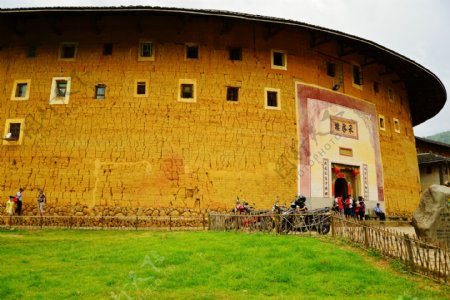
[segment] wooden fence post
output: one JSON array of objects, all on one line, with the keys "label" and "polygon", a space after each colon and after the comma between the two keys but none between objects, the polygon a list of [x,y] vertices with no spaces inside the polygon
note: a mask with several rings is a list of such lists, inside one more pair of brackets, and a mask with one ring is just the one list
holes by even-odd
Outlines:
[{"label": "wooden fence post", "polygon": [[335,216],[332,214],[330,215],[332,223],[331,221],[332,224],[331,225],[332,236],[335,237],[336,234],[335,229],[336,224],[335,220]]},{"label": "wooden fence post", "polygon": [[405,243],[407,251],[408,263],[411,268],[412,271],[415,271],[415,266],[413,253],[411,240],[407,234],[404,234]]},{"label": "wooden fence post", "polygon": [[367,226],[364,226],[363,224],[364,238],[364,243],[366,248],[369,248],[370,243],[369,240],[368,230]]},{"label": "wooden fence post", "polygon": [[169,229],[171,232],[172,228],[172,219],[170,215],[169,217]]}]

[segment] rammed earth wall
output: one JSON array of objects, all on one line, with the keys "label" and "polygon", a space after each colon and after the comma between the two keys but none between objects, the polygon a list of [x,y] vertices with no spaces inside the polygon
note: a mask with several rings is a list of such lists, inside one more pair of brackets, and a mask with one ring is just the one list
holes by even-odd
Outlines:
[{"label": "rammed earth wall", "polygon": [[[5,200],[21,187],[25,188],[24,199],[34,207],[38,189],[43,187],[48,198],[47,213],[52,214],[96,214],[96,210],[108,215],[143,213],[170,214],[168,208],[188,208],[197,212],[207,209],[225,210],[232,207],[237,195],[260,208],[270,208],[277,196],[282,202],[291,200],[297,192],[298,150],[302,141],[298,141],[298,123],[296,109],[296,82],[329,90],[339,82],[337,93],[352,96],[356,100],[375,104],[376,112],[384,116],[386,129],[379,132],[386,207],[389,213],[414,210],[419,200],[419,184],[417,162],[407,93],[402,83],[393,83],[397,75],[381,75],[387,67],[379,63],[366,64],[362,69],[364,75],[362,86],[352,84],[353,64],[363,65],[364,57],[355,52],[339,57],[337,43],[333,41],[311,47],[309,34],[306,30],[287,26],[275,30],[262,23],[235,19],[229,24],[216,17],[171,15],[138,16],[134,15],[106,15],[94,21],[88,16],[63,14],[53,26],[44,18],[35,18],[21,25],[27,33],[23,36],[8,32],[3,35],[4,45],[0,51],[0,124],[6,124],[8,119],[22,119],[23,138],[20,144],[0,145],[0,198]],[[52,82],[56,77],[71,78],[68,104],[51,104]],[[185,78],[194,82],[195,102],[179,102],[180,84]],[[16,80],[29,80],[29,100],[11,100]],[[154,61],[138,61],[139,43],[143,39],[152,41]],[[61,42],[75,42],[77,46],[75,60],[59,60]],[[278,90],[279,101],[277,109],[267,109],[266,88]],[[273,68],[271,49],[285,53],[285,68]],[[199,52],[199,59],[185,59],[185,43],[197,43]],[[242,60],[229,60],[229,46],[242,47]],[[226,93],[229,86],[239,88],[238,102],[226,101]],[[105,100],[94,99],[97,84],[106,85]],[[136,97],[136,82],[146,82],[146,96]],[[327,75],[327,61],[337,65],[335,78]],[[112,55],[103,55],[104,43],[113,43]],[[30,45],[36,46],[35,57],[26,57]],[[400,131],[394,131],[393,117],[399,120]],[[374,92],[374,81],[379,85],[379,92]],[[25,205],[26,214],[31,213],[30,208]],[[389,89],[394,97],[389,100]]]}]

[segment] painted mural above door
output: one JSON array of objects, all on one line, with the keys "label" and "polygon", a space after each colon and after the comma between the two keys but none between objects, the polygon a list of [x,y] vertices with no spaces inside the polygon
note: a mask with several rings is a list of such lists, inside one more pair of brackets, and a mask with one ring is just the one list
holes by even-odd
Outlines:
[{"label": "painted mural above door", "polygon": [[[299,136],[299,187],[300,193],[312,199],[327,201],[337,194],[350,193],[355,197],[362,196],[371,201],[383,201],[384,196],[383,187],[383,178],[375,106],[365,101],[308,85],[298,84],[297,89]],[[340,167],[340,172],[334,172]]]}]

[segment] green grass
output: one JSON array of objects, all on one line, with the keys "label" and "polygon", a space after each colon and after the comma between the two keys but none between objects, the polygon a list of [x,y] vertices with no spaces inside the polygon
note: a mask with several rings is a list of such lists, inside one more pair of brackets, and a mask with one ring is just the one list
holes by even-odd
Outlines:
[{"label": "green grass", "polygon": [[185,232],[58,230],[14,231],[2,230],[0,234],[0,299],[203,299],[264,299],[269,297],[284,299],[447,299],[450,289],[427,280],[405,274],[370,256],[346,246],[333,243],[331,239],[319,239],[307,237],[228,233],[224,232]]}]

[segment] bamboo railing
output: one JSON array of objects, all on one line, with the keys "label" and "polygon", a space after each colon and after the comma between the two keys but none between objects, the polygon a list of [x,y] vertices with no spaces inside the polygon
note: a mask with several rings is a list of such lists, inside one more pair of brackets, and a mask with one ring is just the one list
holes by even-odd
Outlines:
[{"label": "bamboo railing", "polygon": [[436,245],[422,241],[405,234],[401,234],[393,230],[372,226],[368,226],[362,222],[351,219],[346,219],[338,215],[332,215],[332,236],[346,239],[356,243],[360,244],[367,249],[373,249],[377,251],[382,255],[403,261],[409,268],[412,272],[420,274],[440,282],[450,284],[450,249],[444,245]]}]

